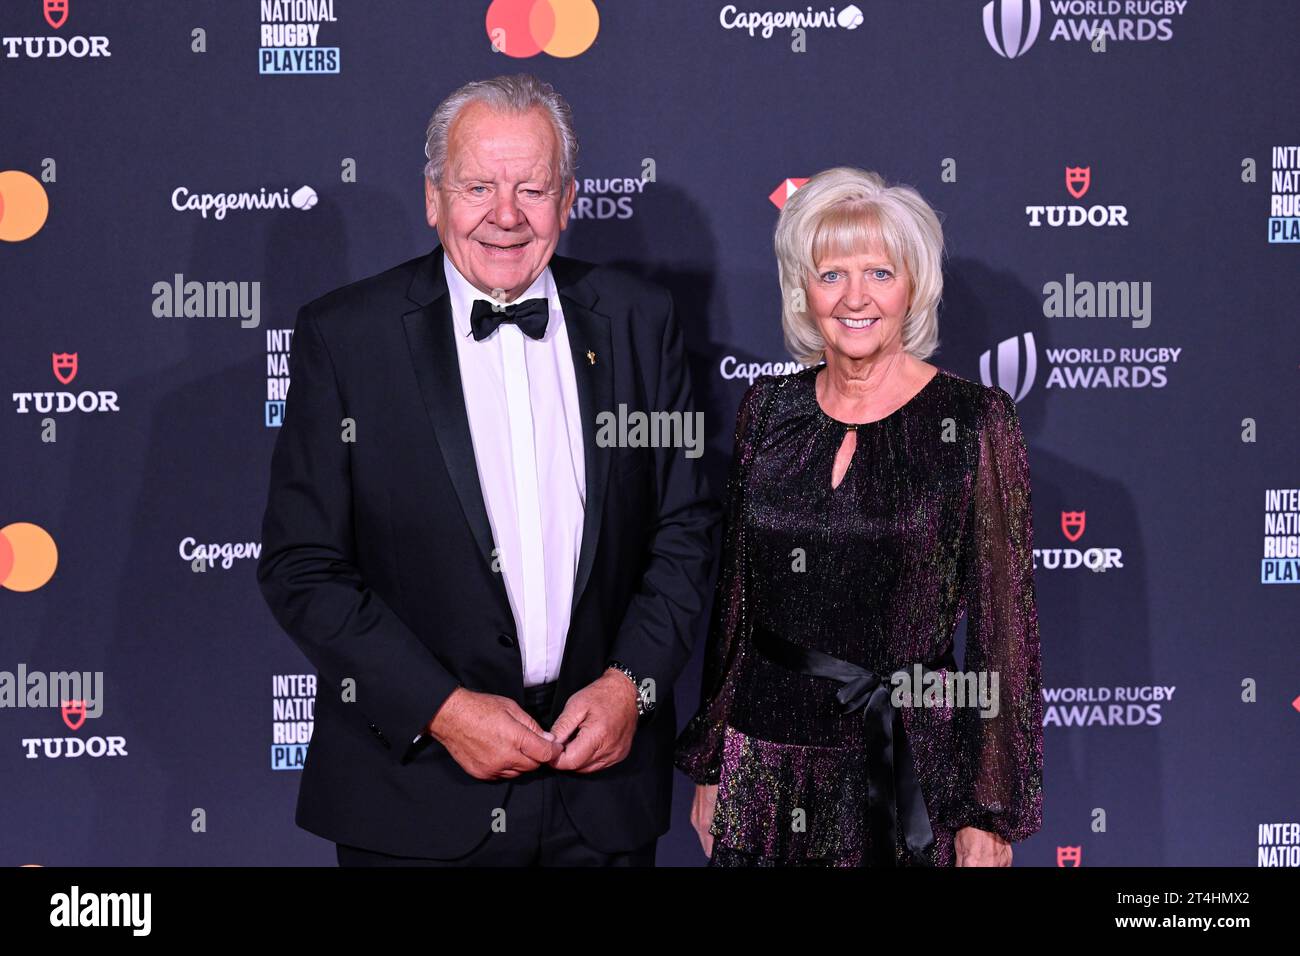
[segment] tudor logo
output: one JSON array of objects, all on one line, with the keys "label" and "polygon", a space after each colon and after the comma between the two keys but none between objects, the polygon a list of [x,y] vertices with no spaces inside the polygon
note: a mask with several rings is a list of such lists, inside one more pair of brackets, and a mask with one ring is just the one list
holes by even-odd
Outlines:
[{"label": "tudor logo", "polygon": [[54,375],[61,384],[67,385],[71,383],[76,376],[78,368],[78,353],[52,353],[52,365]]},{"label": "tudor logo", "polygon": [[[1077,227],[1085,225],[1100,227],[1129,226],[1127,206],[1122,204],[1066,205],[1025,205],[1029,227],[1040,227],[1045,224],[1049,227]],[[1091,184],[1091,166],[1064,166],[1064,184],[1070,196],[1075,200],[1080,200],[1089,192]]]},{"label": "tudor logo", "polygon": [[1063,535],[1071,542],[1077,542],[1084,532],[1086,523],[1086,511],[1061,511],[1061,527]]},{"label": "tudor logo", "polygon": [[62,702],[61,711],[63,720],[70,730],[75,731],[82,726],[86,717],[86,701],[82,699]]},{"label": "tudor logo", "polygon": [[47,23],[54,29],[59,29],[67,20],[69,9],[69,0],[44,0],[44,17]]},{"label": "tudor logo", "polygon": [[1064,867],[1077,868],[1081,866],[1082,845],[1067,846],[1057,846],[1057,867]]},{"label": "tudor logo", "polygon": [[1071,196],[1076,199],[1082,199],[1090,187],[1090,167],[1067,167],[1065,169],[1065,185]]}]

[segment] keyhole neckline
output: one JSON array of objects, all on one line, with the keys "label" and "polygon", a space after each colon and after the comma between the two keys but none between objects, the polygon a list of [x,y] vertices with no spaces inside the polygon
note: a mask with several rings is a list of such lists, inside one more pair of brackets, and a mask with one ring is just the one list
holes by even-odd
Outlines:
[{"label": "keyhole neckline", "polygon": [[848,476],[853,470],[860,446],[855,434],[854,440],[854,447],[848,458],[843,472],[838,482],[835,481],[835,470],[841,450],[848,441],[848,433],[857,431],[857,425],[848,425],[832,460],[830,490],[833,495],[843,487]]}]

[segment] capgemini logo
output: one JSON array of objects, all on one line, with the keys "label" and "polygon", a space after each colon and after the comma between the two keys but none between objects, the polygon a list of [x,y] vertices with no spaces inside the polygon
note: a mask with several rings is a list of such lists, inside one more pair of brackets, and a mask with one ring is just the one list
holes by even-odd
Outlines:
[{"label": "capgemini logo", "polygon": [[[981,380],[985,386],[996,386],[1010,394],[1017,403],[1027,395],[1034,382],[1036,374],[1036,348],[1032,331],[1020,336],[1004,340],[996,346],[996,370],[990,368],[994,350],[987,350],[982,353],[980,359]],[[1022,341],[1024,356],[1024,372],[1021,376],[1021,359]]]},{"label": "capgemini logo", "polygon": [[[1032,47],[1038,35],[1041,23],[1041,0],[991,0],[983,7],[983,22],[986,39],[994,51],[1005,58],[1012,59],[1024,54]],[[1025,30],[1025,9],[1027,5],[1029,13],[1028,26]],[[999,25],[995,26],[994,15],[996,9]]]}]

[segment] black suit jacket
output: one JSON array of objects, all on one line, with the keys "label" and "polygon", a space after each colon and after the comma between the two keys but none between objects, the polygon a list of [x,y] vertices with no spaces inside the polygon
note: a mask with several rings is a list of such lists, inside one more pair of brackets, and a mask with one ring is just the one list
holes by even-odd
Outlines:
[{"label": "black suit jacket", "polygon": [[[457,685],[523,700],[522,667],[516,629],[501,574],[492,570],[493,539],[478,480],[461,382],[440,246],[431,253],[324,295],[299,310],[290,352],[291,386],[273,457],[257,579],[273,615],[318,671],[314,732],[302,774],[296,823],[331,840],[398,855],[448,857],[466,853],[489,833],[494,809],[505,806],[511,781],[479,781],[463,771],[443,746],[420,732]],[[717,510],[700,466],[680,448],[598,448],[596,415],[603,411],[694,411],[682,337],[668,291],[629,274],[556,255],[551,261],[572,350],[584,432],[586,507],[572,612],[551,721],[571,694],[597,679],[614,658],[656,684],[657,709],[639,724],[630,754],[620,764],[592,774],[560,773],[560,795],[580,833],[598,849],[613,853],[641,846],[668,829],[676,719],[671,688],[690,655],[691,638],[706,604]],[[343,441],[345,419],[352,420],[355,441]]]}]

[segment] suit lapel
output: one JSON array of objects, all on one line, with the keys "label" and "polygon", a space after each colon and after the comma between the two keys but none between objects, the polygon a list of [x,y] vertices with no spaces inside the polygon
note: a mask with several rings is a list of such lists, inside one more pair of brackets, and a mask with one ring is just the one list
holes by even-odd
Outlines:
[{"label": "suit lapel", "polygon": [[[484,560],[491,564],[494,545],[490,524],[481,490],[465,404],[455,340],[450,297],[447,292],[441,245],[419,265],[408,292],[408,298],[419,307],[403,314],[404,328],[423,402],[461,508]],[[500,574],[494,574],[503,599],[508,601]]]},{"label": "suit lapel", "polygon": [[574,366],[583,434],[586,492],[583,531],[571,608],[575,612],[590,576],[599,539],[612,455],[608,449],[599,449],[596,442],[597,415],[604,411],[614,411],[613,353],[608,319],[593,309],[599,296],[585,277],[590,265],[562,256],[553,256],[550,265],[560,298]]},{"label": "suit lapel", "polygon": [[[465,404],[455,340],[450,298],[445,280],[442,246],[438,246],[418,267],[406,295],[417,307],[403,314],[405,332],[422,398],[461,508],[484,560],[491,562],[494,543],[480,484]],[[573,591],[572,609],[575,613],[591,573],[600,532],[612,454],[596,445],[597,415],[603,411],[614,411],[613,357],[608,319],[593,309],[599,296],[585,277],[590,265],[562,256],[553,256],[550,265],[561,302],[574,368],[583,434],[586,492],[583,531]],[[496,574],[502,599],[508,601],[500,574]]]}]

